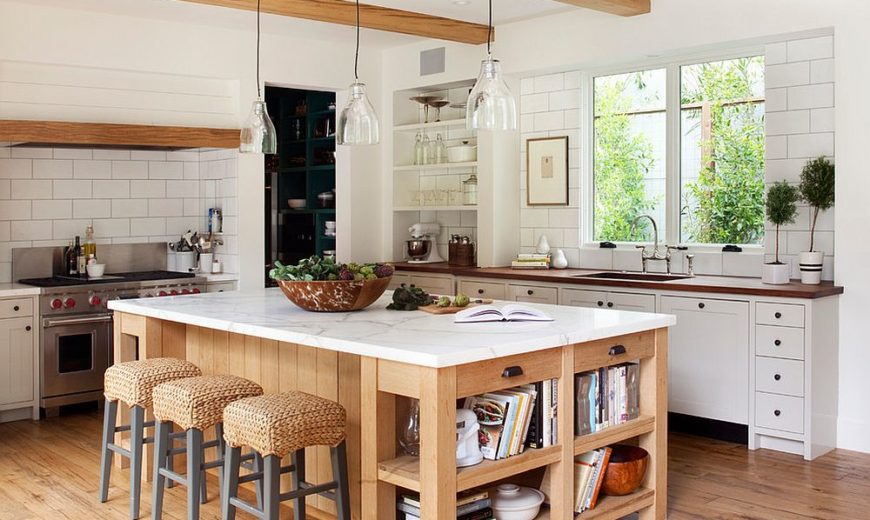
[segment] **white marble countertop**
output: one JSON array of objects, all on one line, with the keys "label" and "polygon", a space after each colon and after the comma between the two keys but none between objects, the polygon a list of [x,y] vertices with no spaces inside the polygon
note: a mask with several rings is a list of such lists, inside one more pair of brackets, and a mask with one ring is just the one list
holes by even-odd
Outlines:
[{"label": "white marble countertop", "polygon": [[384,309],[391,299],[390,290],[366,310],[347,313],[316,313],[304,311],[293,304],[276,288],[145,299],[109,301],[109,308],[118,311],[252,336],[430,367],[446,367],[670,326],[676,323],[676,317],[669,315],[536,304],[525,304],[541,309],[555,319],[551,322],[455,324],[453,315],[433,315],[419,311],[392,311]]},{"label": "white marble countertop", "polygon": [[0,298],[14,297],[19,296],[32,296],[40,294],[40,288],[29,285],[14,283],[0,283]]}]

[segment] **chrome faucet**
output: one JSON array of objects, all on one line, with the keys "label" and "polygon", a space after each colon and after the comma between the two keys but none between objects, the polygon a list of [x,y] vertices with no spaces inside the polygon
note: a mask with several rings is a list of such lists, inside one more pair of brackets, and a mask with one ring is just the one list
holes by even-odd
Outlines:
[{"label": "chrome faucet", "polygon": [[666,261],[666,273],[671,275],[671,251],[679,248],[675,246],[665,245],[665,252],[659,251],[659,244],[657,224],[653,217],[645,214],[637,217],[632,222],[630,232],[631,236],[636,233],[638,221],[644,218],[649,219],[653,227],[654,237],[654,242],[652,251],[648,251],[646,245],[636,245],[635,247],[641,250],[642,264],[642,272],[647,273],[648,261]]}]

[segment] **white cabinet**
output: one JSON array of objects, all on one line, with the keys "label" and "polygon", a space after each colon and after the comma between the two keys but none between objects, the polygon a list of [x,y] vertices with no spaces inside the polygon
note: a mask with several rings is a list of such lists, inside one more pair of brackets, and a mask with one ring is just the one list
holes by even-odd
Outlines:
[{"label": "white cabinet", "polygon": [[749,424],[749,302],[666,296],[662,296],[660,313],[676,315],[677,325],[669,329],[669,411],[695,416],[742,424]]},{"label": "white cabinet", "polygon": [[511,284],[508,287],[508,296],[511,301],[550,304],[558,304],[558,289],[553,287]]},{"label": "white cabinet", "polygon": [[222,281],[220,282],[207,282],[206,287],[206,293],[219,292],[228,292],[237,290],[237,281]]},{"label": "white cabinet", "polygon": [[490,299],[503,300],[507,298],[506,284],[495,281],[482,281],[462,279],[458,281],[458,288],[457,292],[462,293],[472,298]]},{"label": "white cabinet", "polygon": [[[0,321],[0,422],[29,418],[38,419],[38,382],[37,371],[39,363],[37,344],[37,335],[34,329],[34,319],[32,315],[33,303],[32,298],[0,299],[0,315],[4,316]],[[4,311],[8,307],[12,314]],[[4,317],[12,315],[17,317]]]},{"label": "white cabinet", "polygon": [[432,295],[454,295],[454,280],[452,275],[422,274],[411,274],[409,284],[413,285]]},{"label": "white cabinet", "polygon": [[563,305],[594,308],[606,308],[616,310],[644,312],[655,312],[656,307],[654,294],[643,294],[599,291],[563,288],[560,292],[559,304]]}]

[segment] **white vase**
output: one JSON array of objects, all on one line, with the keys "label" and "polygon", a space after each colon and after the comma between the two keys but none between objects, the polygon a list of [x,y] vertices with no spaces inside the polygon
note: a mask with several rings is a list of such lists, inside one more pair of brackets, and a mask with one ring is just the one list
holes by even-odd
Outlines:
[{"label": "white vase", "polygon": [[550,246],[546,235],[541,235],[537,244],[536,249],[537,254],[548,254],[550,251]]},{"label": "white vase", "polygon": [[801,252],[799,255],[799,264],[801,275],[801,281],[805,284],[819,284],[821,280],[821,276],[823,268],[824,252]]},{"label": "white vase", "polygon": [[554,269],[564,269],[568,267],[568,262],[563,250],[559,249],[555,249],[553,254],[551,264]]},{"label": "white vase", "polygon": [[778,264],[774,263],[767,263],[763,265],[762,272],[762,282],[766,284],[789,284],[791,267],[789,263],[782,263]]}]

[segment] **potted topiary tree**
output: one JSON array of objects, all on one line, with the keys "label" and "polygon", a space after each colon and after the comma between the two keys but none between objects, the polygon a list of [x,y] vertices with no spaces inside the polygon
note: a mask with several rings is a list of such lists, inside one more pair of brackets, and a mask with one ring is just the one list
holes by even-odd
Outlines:
[{"label": "potted topiary tree", "polygon": [[790,265],[779,260],[779,236],[780,226],[793,223],[797,214],[796,204],[800,197],[798,188],[790,185],[783,180],[774,184],[768,191],[767,198],[765,204],[767,217],[770,222],[776,226],[774,263],[764,263],[762,274],[762,282],[768,284],[785,284],[790,282]]},{"label": "potted topiary tree", "polygon": [[816,284],[820,283],[823,266],[824,252],[815,251],[814,234],[819,213],[832,207],[835,199],[835,169],[833,164],[823,156],[808,162],[804,167],[801,173],[800,191],[802,199],[810,205],[811,212],[810,246],[808,251],[799,253],[799,263],[801,274],[801,281],[806,284]]}]

